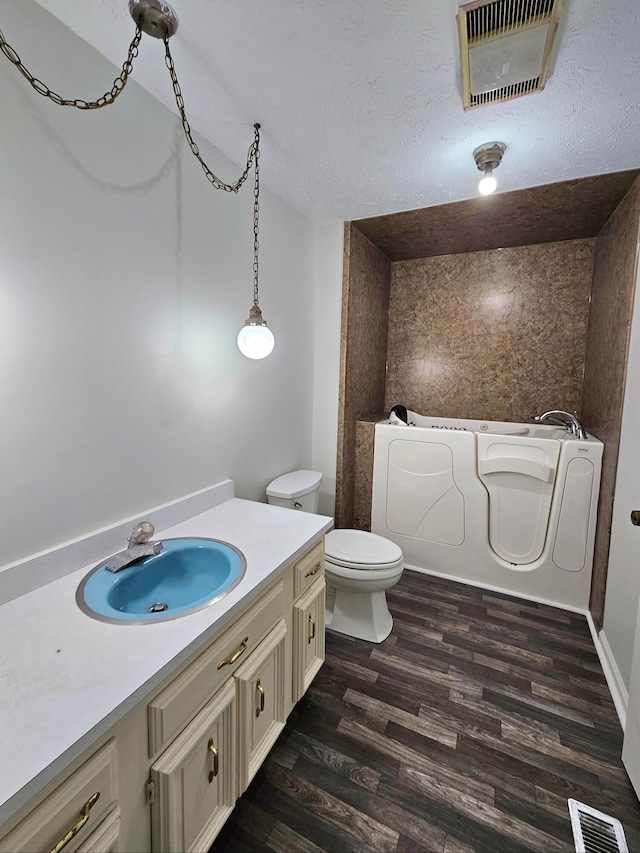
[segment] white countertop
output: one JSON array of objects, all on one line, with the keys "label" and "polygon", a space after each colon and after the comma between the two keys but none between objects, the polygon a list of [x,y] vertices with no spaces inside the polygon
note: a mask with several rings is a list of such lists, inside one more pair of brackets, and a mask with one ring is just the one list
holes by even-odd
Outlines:
[{"label": "white countertop", "polygon": [[313,540],[333,526],[331,518],[234,498],[184,522],[156,533],[155,538],[198,536],[223,539],[240,549],[247,559],[247,570],[241,583],[223,599],[199,612],[169,621],[143,625],[103,623],[84,614],[75,603],[76,587],[95,563],[0,606],[0,634],[2,641],[0,672],[0,822],[8,818],[166,678],[178,666],[234,617],[235,613],[262,590],[293,559],[301,555]]}]

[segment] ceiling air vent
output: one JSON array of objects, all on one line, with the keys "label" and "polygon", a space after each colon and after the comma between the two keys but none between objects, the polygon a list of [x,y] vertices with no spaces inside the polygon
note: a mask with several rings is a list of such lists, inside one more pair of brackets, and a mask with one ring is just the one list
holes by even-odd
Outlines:
[{"label": "ceiling air vent", "polygon": [[459,7],[457,18],[460,47],[464,109],[468,109],[487,104],[504,101],[542,90],[548,77],[550,56],[564,0],[475,0]]}]

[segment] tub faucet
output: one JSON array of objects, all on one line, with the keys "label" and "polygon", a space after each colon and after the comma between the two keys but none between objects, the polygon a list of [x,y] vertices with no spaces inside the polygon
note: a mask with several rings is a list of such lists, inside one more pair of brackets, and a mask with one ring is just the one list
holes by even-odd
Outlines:
[{"label": "tub faucet", "polygon": [[128,548],[110,557],[105,564],[105,569],[115,573],[127,568],[145,557],[159,554],[163,549],[162,542],[155,542],[149,541],[154,532],[154,525],[145,521],[135,527],[128,539]]},{"label": "tub faucet", "polygon": [[550,410],[542,414],[534,417],[534,421],[541,423],[547,422],[565,427],[575,438],[582,440],[587,438],[586,432],[578,420],[576,415],[562,410]]}]

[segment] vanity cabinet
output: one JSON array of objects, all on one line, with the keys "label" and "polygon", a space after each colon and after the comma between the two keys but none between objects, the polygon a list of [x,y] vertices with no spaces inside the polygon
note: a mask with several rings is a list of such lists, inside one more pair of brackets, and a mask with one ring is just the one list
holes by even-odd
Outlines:
[{"label": "vanity cabinet", "polygon": [[[284,582],[279,580],[247,613],[149,704],[150,744],[163,746],[168,733],[180,727],[180,719],[186,720],[208,688],[217,691],[152,765],[149,786],[152,814],[152,850],[156,853],[207,850],[283,728],[286,720],[285,702],[287,681],[285,669],[287,628],[283,610]],[[263,627],[275,620],[276,624],[259,643]],[[221,676],[230,672],[220,688]],[[245,661],[244,656],[249,648],[254,649]]]},{"label": "vanity cabinet", "polygon": [[153,758],[166,747],[244,661],[248,658],[271,629],[285,615],[285,580],[281,579],[274,584],[216,640],[161,691],[148,705],[149,757]]},{"label": "vanity cabinet", "polygon": [[304,693],[324,660],[324,607],[325,593],[323,540],[316,541],[300,558],[283,568],[278,577],[247,604],[226,627],[116,723],[85,756],[81,754],[62,778],[54,779],[35,802],[16,815],[9,826],[0,827],[0,853],[53,850],[74,826],[83,823],[59,850],[71,853],[174,853],[178,851],[207,851],[284,727],[292,707]]}]

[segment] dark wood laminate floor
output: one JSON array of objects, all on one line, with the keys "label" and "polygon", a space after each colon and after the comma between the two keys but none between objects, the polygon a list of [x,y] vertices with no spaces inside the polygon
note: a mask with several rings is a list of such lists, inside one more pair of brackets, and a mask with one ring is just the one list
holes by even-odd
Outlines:
[{"label": "dark wood laminate floor", "polygon": [[303,700],[296,706],[283,733],[211,849],[214,853],[269,850],[401,853],[405,851],[448,853],[474,851],[574,851],[566,798],[573,797],[621,819],[631,851],[640,851],[640,807],[620,759],[622,733],[584,616],[408,571],[387,596],[395,627],[390,637],[380,646],[327,632],[327,661]]}]

